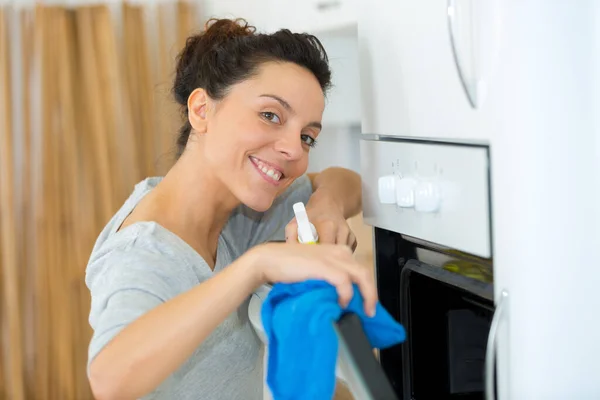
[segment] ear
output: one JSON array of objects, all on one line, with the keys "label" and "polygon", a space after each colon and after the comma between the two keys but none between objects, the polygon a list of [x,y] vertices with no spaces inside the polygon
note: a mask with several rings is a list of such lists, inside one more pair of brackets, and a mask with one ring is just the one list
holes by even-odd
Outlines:
[{"label": "ear", "polygon": [[207,109],[209,101],[209,98],[205,90],[201,88],[197,88],[189,96],[187,105],[188,107],[188,119],[194,131],[200,134],[206,133],[207,129]]}]

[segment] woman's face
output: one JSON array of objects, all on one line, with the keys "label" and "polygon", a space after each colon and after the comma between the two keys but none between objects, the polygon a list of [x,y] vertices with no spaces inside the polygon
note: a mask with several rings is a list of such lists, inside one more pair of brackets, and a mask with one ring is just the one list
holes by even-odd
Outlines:
[{"label": "woman's face", "polygon": [[231,87],[224,99],[218,102],[206,99],[205,118],[205,128],[203,134],[203,164],[214,171],[214,175],[233,195],[240,202],[257,211],[265,211],[270,207],[277,195],[283,191],[296,179],[306,172],[308,164],[308,154],[321,130],[321,122],[325,102],[323,93],[317,80],[311,72],[295,64],[268,62],[261,66],[257,75]]}]

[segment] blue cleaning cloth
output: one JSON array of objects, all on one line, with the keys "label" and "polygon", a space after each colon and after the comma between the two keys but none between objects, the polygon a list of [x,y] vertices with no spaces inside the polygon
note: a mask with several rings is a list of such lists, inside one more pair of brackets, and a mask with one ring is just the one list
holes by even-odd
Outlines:
[{"label": "blue cleaning cloth", "polygon": [[275,400],[316,399],[333,399],[336,381],[335,374],[338,352],[338,339],[333,325],[346,310],[357,314],[361,319],[366,336],[373,348],[383,349],[402,342],[405,338],[405,329],[378,303],[374,317],[368,317],[364,311],[363,300],[357,285],[354,285],[354,296],[345,311],[338,303],[338,295],[335,287],[324,281],[310,280],[304,282],[288,284],[276,283],[262,305],[261,314],[262,322],[268,341],[268,356],[267,383]]}]

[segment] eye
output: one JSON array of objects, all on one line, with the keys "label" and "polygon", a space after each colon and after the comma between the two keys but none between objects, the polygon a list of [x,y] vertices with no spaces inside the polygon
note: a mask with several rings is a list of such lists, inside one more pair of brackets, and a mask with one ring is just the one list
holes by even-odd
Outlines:
[{"label": "eye", "polygon": [[312,148],[316,146],[317,142],[316,139],[315,139],[308,135],[304,134],[302,134],[301,137],[302,141],[310,147]]},{"label": "eye", "polygon": [[279,124],[280,123],[281,123],[280,119],[275,113],[271,112],[262,112],[260,113],[263,118],[271,122]]}]

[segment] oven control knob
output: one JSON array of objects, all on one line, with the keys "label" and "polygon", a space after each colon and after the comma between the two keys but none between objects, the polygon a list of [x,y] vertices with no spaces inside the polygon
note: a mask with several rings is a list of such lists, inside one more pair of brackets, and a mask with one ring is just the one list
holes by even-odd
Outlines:
[{"label": "oven control knob", "polygon": [[414,207],[415,203],[415,187],[417,186],[417,182],[414,178],[406,177],[407,178],[398,179],[396,183],[396,203],[399,207],[408,208]]},{"label": "oven control knob", "polygon": [[415,188],[415,210],[419,212],[433,213],[439,210],[442,202],[442,195],[438,184],[434,182],[420,182]]},{"label": "oven control knob", "polygon": [[385,204],[396,204],[396,182],[398,179],[398,177],[394,175],[387,175],[379,178],[378,183],[378,191],[379,199],[380,203]]},{"label": "oven control knob", "polygon": [[378,188],[379,199],[382,204],[395,204],[400,207],[409,208],[414,207],[415,201],[414,190],[417,185],[417,181],[411,177],[403,178],[393,175],[379,177]]}]

